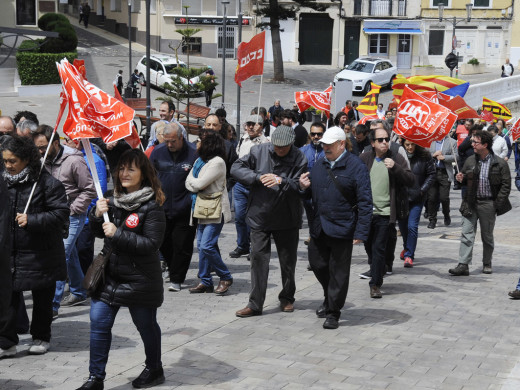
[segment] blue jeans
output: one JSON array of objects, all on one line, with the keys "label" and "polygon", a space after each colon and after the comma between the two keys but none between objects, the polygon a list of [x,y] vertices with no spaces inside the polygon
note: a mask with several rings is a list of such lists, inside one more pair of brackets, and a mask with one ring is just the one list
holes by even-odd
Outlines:
[{"label": "blue jeans", "polygon": [[[105,369],[108,359],[112,338],[112,334],[111,330],[120,306],[112,306],[93,298],[91,302],[90,317],[90,352],[89,373],[99,378],[104,379],[106,375]],[[141,307],[137,307],[133,306],[128,308],[133,322],[141,336],[144,346],[146,358],[145,362],[146,366],[152,369],[156,369],[162,367],[161,356],[161,330],[156,320],[157,308]]]},{"label": "blue jeans", "polygon": [[238,248],[249,252],[250,248],[250,228],[246,222],[247,207],[248,203],[249,189],[239,183],[236,183],[233,189],[234,198],[235,216],[235,223],[237,234],[237,244]]},{"label": "blue jeans", "polygon": [[413,261],[417,244],[418,234],[418,228],[422,210],[423,202],[419,202],[417,203],[411,203],[409,207],[409,215],[408,219],[400,220],[398,222],[401,233],[403,240],[403,248],[405,251],[404,257],[410,257]]},{"label": "blue jeans", "polygon": [[218,245],[218,239],[223,226],[223,222],[216,224],[199,224],[197,228],[197,246],[199,254],[199,271],[198,276],[203,284],[206,286],[213,286],[213,283],[211,273],[213,270],[219,276],[221,280],[231,280],[232,276],[227,267],[224,263],[219,252]]},{"label": "blue jeans", "polygon": [[[82,298],[86,298],[86,292],[82,285],[82,283],[84,276],[80,263],[78,253],[76,246],[76,241],[80,234],[85,224],[86,214],[82,215],[72,215],[68,217],[70,222],[68,238],[64,239],[65,253],[67,266],[67,270],[69,282],[70,293]],[[57,311],[60,307],[60,303],[63,297],[65,281],[57,281],[55,295],[53,302],[53,310]]]}]

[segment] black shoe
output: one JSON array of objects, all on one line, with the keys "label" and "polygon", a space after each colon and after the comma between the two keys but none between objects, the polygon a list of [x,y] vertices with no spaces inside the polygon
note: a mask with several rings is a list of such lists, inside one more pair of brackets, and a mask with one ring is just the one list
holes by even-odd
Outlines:
[{"label": "black shoe", "polygon": [[239,246],[232,251],[228,255],[232,258],[238,258],[244,255],[248,255],[249,253],[249,251],[241,249]]},{"label": "black shoe", "polygon": [[103,390],[104,388],[103,379],[98,378],[93,375],[90,375],[89,379],[79,388],[75,390]]},{"label": "black shoe", "polygon": [[318,318],[324,318],[326,317],[326,313],[327,309],[326,305],[323,302],[316,310],[316,314]]},{"label": "black shoe", "polygon": [[371,286],[370,289],[370,297],[378,299],[378,298],[382,298],[382,294],[379,288],[380,287],[375,286]]},{"label": "black shoe", "polygon": [[359,276],[361,279],[369,279],[371,278],[371,274],[370,270],[367,271],[363,273],[360,273]]},{"label": "black shoe", "polygon": [[427,219],[429,218],[429,215],[427,211],[425,211],[424,214],[424,218]]},{"label": "black shoe", "polygon": [[509,297],[510,297],[516,300],[516,299],[520,299],[520,290],[516,289],[513,291],[511,291],[508,293]]},{"label": "black shoe", "polygon": [[469,269],[467,264],[465,264],[459,263],[456,268],[450,269],[449,268],[449,272],[451,275],[458,276],[469,276]]},{"label": "black shoe", "polygon": [[437,220],[435,219],[430,219],[429,223],[427,227],[427,228],[431,229],[435,229]]},{"label": "black shoe", "polygon": [[332,316],[328,316],[323,324],[323,328],[326,329],[336,329],[340,326],[339,325],[338,319]]},{"label": "black shoe", "polygon": [[451,225],[451,217],[448,215],[444,217],[444,225],[447,226]]},{"label": "black shoe", "polygon": [[155,386],[164,383],[165,379],[163,370],[162,366],[156,369],[152,369],[145,367],[141,374],[136,379],[132,381],[132,386],[135,388],[147,388]]}]

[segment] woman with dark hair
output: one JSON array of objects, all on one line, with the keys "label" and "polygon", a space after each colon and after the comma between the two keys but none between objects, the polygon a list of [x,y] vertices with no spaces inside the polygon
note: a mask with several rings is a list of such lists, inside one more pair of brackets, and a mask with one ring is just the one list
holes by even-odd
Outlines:
[{"label": "woman with dark hair", "polygon": [[499,136],[503,137],[506,142],[506,143],[508,150],[506,157],[504,157],[504,161],[508,161],[511,156],[513,150],[511,142],[509,133],[505,120],[501,119],[498,119],[495,125],[497,126]]},{"label": "woman with dark hair", "polygon": [[[165,230],[165,215],[162,207],[165,197],[154,169],[146,155],[139,148],[125,151],[119,160],[115,176],[113,196],[99,199],[89,214],[91,230],[96,237],[104,238],[103,254],[110,254],[105,269],[105,278],[103,282],[92,296],[90,315],[91,324],[89,378],[79,389],[102,390],[112,337],[111,330],[120,307],[128,307],[132,319],[142,338],[146,357],[144,371],[131,383],[134,388],[147,388],[163,383],[165,379],[161,359],[161,330],[156,320],[157,309],[163,303],[163,284],[159,253]],[[103,215],[106,211],[111,222],[104,222]]]},{"label": "woman with dark hair", "polygon": [[[0,358],[16,355],[16,346],[19,341],[17,334],[17,316],[23,291],[32,291],[33,302],[32,321],[30,329],[32,343],[29,349],[29,354],[45,354],[50,347],[52,314],[52,302],[57,281],[66,279],[65,251],[63,241],[63,228],[69,217],[69,211],[65,189],[62,183],[52,177],[45,169],[40,173],[40,154],[31,139],[13,136],[2,145],[3,167],[2,176],[7,185],[9,197],[1,202],[8,202],[11,211],[10,218],[12,245],[11,257],[13,292],[11,300],[11,309],[6,317],[7,325],[0,333]],[[32,199],[26,213],[24,210],[35,182],[36,184]]]},{"label": "woman with dark hair", "polygon": [[429,152],[422,147],[417,145],[405,138],[404,145],[410,164],[411,170],[416,178],[413,186],[408,188],[409,215],[407,219],[402,219],[398,220],[399,227],[403,240],[403,250],[400,257],[404,262],[404,267],[412,267],[416,249],[418,236],[418,227],[422,209],[425,201],[425,197],[429,189],[435,180],[436,170],[433,158]]},{"label": "woman with dark hair", "polygon": [[[190,293],[209,293],[214,292],[218,295],[224,295],[232,284],[233,280],[231,274],[222,259],[218,247],[218,240],[224,223],[231,220],[230,206],[226,188],[226,181],[225,148],[222,136],[208,131],[202,139],[198,150],[199,156],[195,163],[186,180],[186,188],[193,193],[192,198],[192,212],[194,209],[198,194],[220,194],[220,201],[222,205],[222,214],[215,218],[206,219],[198,218],[197,237],[197,245],[199,256],[199,271],[198,275],[200,282],[196,287],[189,289]],[[221,279],[216,290],[214,287],[211,272],[213,269]]]}]

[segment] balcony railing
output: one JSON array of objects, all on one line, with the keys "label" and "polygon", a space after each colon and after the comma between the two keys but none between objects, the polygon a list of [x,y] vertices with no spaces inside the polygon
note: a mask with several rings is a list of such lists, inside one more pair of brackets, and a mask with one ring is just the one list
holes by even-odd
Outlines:
[{"label": "balcony railing", "polygon": [[369,4],[369,15],[372,16],[392,16],[392,0],[371,0]]}]

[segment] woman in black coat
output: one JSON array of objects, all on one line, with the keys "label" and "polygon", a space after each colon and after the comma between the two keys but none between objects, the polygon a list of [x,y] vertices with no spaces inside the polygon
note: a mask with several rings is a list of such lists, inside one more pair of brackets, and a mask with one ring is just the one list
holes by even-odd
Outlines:
[{"label": "woman in black coat", "polygon": [[403,240],[403,250],[400,257],[404,261],[404,267],[413,267],[413,263],[418,237],[418,227],[422,209],[425,201],[425,197],[435,178],[436,170],[433,159],[428,151],[408,140],[404,140],[404,146],[411,166],[411,170],[415,177],[415,181],[413,187],[408,187],[409,215],[407,219],[402,219],[398,220],[399,227]]},{"label": "woman in black coat", "polygon": [[[32,291],[33,304],[32,321],[30,331],[33,340],[29,350],[29,354],[45,354],[49,348],[51,336],[52,306],[56,281],[66,279],[66,266],[63,239],[63,227],[68,220],[69,212],[64,186],[44,170],[40,173],[40,154],[30,139],[15,136],[6,141],[2,146],[2,156],[4,165],[3,178],[8,188],[10,212],[10,230],[12,241],[12,248],[10,253],[13,291],[10,310],[7,316],[7,326],[0,332],[0,357],[12,356],[16,354],[16,346],[19,340],[16,332],[17,316],[22,291]],[[28,202],[30,192],[35,182],[37,182],[32,200],[26,214],[24,209]]]},{"label": "woman in black coat", "polygon": [[[144,153],[139,150],[130,150],[122,154],[115,172],[114,193],[111,197],[99,199],[89,215],[90,227],[96,237],[104,238],[103,254],[111,252],[106,268],[105,280],[92,297],[90,316],[91,321],[89,378],[78,390],[92,389],[97,390],[103,389],[103,383],[112,337],[111,330],[120,307],[128,307],[133,321],[143,340],[146,358],[144,371],[131,383],[135,388],[152,387],[165,381],[161,359],[161,331],[156,319],[157,309],[163,303],[163,281],[158,251],[162,243],[165,229],[165,216],[162,206],[165,198],[153,167]],[[103,215],[106,211],[111,222],[103,222]]]}]

